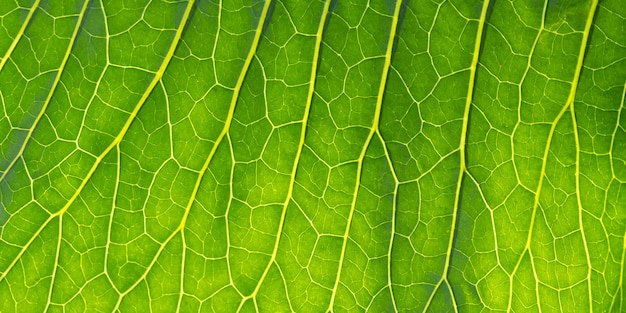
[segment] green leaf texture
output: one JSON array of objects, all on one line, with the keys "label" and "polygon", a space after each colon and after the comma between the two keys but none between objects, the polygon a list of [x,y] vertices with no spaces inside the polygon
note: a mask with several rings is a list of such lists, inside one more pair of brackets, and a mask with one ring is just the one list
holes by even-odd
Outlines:
[{"label": "green leaf texture", "polygon": [[626,9],[623,0],[335,0],[321,1],[299,0],[5,0],[0,7],[0,312],[518,312],[626,312],[625,270],[626,196]]}]

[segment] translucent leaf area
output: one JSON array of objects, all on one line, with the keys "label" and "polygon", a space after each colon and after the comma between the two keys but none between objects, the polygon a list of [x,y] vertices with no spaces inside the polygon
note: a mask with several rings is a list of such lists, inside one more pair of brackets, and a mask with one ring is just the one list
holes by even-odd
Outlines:
[{"label": "translucent leaf area", "polygon": [[626,312],[625,270],[626,244],[626,6],[623,0],[249,0],[1,0],[0,11],[0,312]]}]

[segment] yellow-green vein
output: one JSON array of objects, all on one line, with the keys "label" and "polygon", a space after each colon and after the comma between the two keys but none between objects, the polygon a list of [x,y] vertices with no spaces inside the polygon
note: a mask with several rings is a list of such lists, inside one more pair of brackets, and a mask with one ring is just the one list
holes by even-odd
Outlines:
[{"label": "yellow-green vein", "polygon": [[[575,71],[568,97],[564,105],[551,125],[544,151],[538,185],[535,194],[528,235],[526,240],[524,249],[521,254],[511,274],[511,277],[515,276],[523,258],[524,254],[528,252],[530,248],[542,187],[546,171],[547,162],[550,148],[553,136],[558,123],[566,111],[570,110],[573,121],[576,149],[576,190],[579,209],[579,220],[588,264],[588,293],[591,298],[590,274],[591,268],[587,247],[584,236],[584,232],[582,228],[582,209],[580,200],[579,179],[579,156],[580,150],[574,112],[574,102],[581,72],[583,67],[583,63],[589,38],[590,31],[597,6],[597,0],[593,0],[591,4],[581,42]],[[593,301],[589,298],[591,308]],[[511,301],[509,301],[509,308],[510,310]],[[531,256],[530,262],[533,263]]]},{"label": "yellow-green vein", "polygon": [[398,310],[394,295],[393,289],[392,274],[392,257],[393,245],[395,236],[396,224],[397,198],[399,187],[399,180],[396,173],[392,160],[385,141],[379,129],[377,129],[376,133],[378,137],[381,142],[384,152],[386,160],[390,168],[395,183],[393,195],[393,200],[391,216],[391,222],[390,239],[389,246],[387,254],[388,261],[387,262],[387,288],[389,288],[389,291],[393,308],[397,312]]},{"label": "yellow-green vein", "polygon": [[[485,0],[483,4],[477,30],[472,60],[471,62],[468,88],[465,105],[459,145],[460,162],[459,173],[456,185],[456,190],[454,203],[451,222],[451,227],[444,266],[441,277],[432,292],[424,307],[424,311],[426,311],[443,282],[449,287],[447,280],[454,240],[459,208],[461,199],[461,191],[464,174],[467,169],[466,160],[466,143],[469,121],[469,115],[473,96],[476,73],[484,32],[484,28],[487,23],[487,12],[490,5],[490,0]],[[453,291],[449,288],[455,311],[456,311],[456,302]]]},{"label": "yellow-green vein", "polygon": [[373,122],[370,131],[361,151],[357,162],[357,166],[355,184],[353,192],[353,197],[348,218],[346,224],[336,277],[327,311],[331,311],[337,294],[337,290],[341,277],[342,269],[346,251],[350,229],[356,206],[357,195],[361,181],[362,170],[366,152],[373,138],[374,134],[378,131],[383,98],[385,90],[389,69],[391,65],[391,61],[398,23],[399,23],[400,10],[402,6],[402,0],[398,0],[395,5],[393,17],[391,22],[391,26],[386,48],[384,64],[376,102]]},{"label": "yellow-green vein", "polygon": [[320,19],[320,21],[316,35],[316,40],[309,82],[309,88],[303,117],[302,121],[299,141],[292,169],[287,195],[282,207],[282,210],[272,255],[260,278],[255,287],[254,291],[249,295],[243,298],[238,309],[238,312],[246,300],[250,298],[254,298],[257,294],[269,271],[276,258],[284,225],[288,204],[292,198],[296,175],[305,139],[307,125],[314,92],[320,51],[322,42],[323,33],[328,15],[330,6],[331,0],[326,0]]}]

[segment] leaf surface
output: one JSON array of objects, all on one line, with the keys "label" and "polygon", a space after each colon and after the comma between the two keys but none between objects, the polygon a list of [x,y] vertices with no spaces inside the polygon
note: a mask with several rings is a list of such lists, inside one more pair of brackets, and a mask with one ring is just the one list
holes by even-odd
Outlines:
[{"label": "leaf surface", "polygon": [[19,0],[0,3],[0,312],[389,312],[623,312],[626,235],[626,9],[619,0],[555,1],[319,1],[93,0]]}]

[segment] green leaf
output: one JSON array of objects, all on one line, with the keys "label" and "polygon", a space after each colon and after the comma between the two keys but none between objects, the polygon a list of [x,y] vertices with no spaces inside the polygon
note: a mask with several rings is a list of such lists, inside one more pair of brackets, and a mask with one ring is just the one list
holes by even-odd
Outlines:
[{"label": "green leaf", "polygon": [[620,0],[557,0],[323,1],[14,0],[0,4],[0,312],[360,312],[625,312],[626,198],[626,8]]}]

